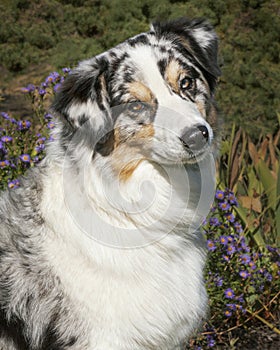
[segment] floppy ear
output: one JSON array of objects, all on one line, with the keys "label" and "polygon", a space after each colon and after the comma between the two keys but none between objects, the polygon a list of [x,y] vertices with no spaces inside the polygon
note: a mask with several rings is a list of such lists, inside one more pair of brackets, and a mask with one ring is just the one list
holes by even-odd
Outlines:
[{"label": "floppy ear", "polygon": [[86,123],[86,127],[91,134],[95,136],[96,142],[102,137],[108,128],[110,129],[112,125],[109,109],[109,100],[106,83],[106,73],[108,69],[108,62],[106,58],[98,59],[95,58],[81,62],[79,65],[64,81],[52,105],[52,111],[60,117],[64,123],[64,128],[66,128],[70,134],[80,128]]},{"label": "floppy ear", "polygon": [[180,19],[163,24],[157,23],[153,24],[151,31],[153,31],[157,34],[164,36],[172,40],[174,44],[178,46],[183,55],[193,58],[204,71],[207,81],[210,73],[212,79],[209,79],[210,87],[220,75],[221,73],[218,62],[218,38],[212,26],[204,19],[200,19],[190,20],[186,18],[180,18]]}]

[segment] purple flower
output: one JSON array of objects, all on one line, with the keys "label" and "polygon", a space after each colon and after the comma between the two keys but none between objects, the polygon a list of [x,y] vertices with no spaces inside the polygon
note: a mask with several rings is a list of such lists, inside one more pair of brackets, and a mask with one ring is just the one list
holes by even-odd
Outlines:
[{"label": "purple flower", "polygon": [[31,158],[29,154],[23,154],[19,156],[19,158],[22,162],[26,163],[30,163],[31,159]]},{"label": "purple flower", "polygon": [[230,310],[226,310],[224,314],[225,314],[226,317],[231,317],[232,316],[232,312]]},{"label": "purple flower", "polygon": [[207,247],[209,251],[213,251],[217,248],[216,247],[213,241],[211,240],[207,240]]},{"label": "purple flower", "polygon": [[8,186],[10,189],[14,189],[18,188],[20,184],[19,185],[19,180],[16,179],[8,182]]},{"label": "purple flower", "polygon": [[235,218],[235,217],[233,213],[229,213],[225,214],[226,219],[230,222],[234,222]]},{"label": "purple flower", "polygon": [[38,91],[39,95],[44,96],[46,94],[46,90],[42,88],[41,87]]},{"label": "purple flower", "polygon": [[227,249],[227,253],[230,255],[234,254],[236,251],[236,249],[234,245],[229,245]]},{"label": "purple flower", "polygon": [[48,85],[50,83],[54,83],[60,76],[58,72],[52,72],[52,74],[51,72],[47,78],[46,77],[45,84]]},{"label": "purple flower", "polygon": [[37,153],[38,153],[42,152],[45,148],[45,145],[44,144],[40,144],[36,146],[35,149]]},{"label": "purple flower", "polygon": [[244,303],[245,299],[244,301],[243,295],[244,294],[240,295],[240,296],[236,298],[240,303]]},{"label": "purple flower", "polygon": [[210,335],[207,335],[207,345],[208,347],[212,347],[215,346],[215,342],[214,338]]},{"label": "purple flower", "polygon": [[216,281],[216,285],[217,287],[221,287],[223,284],[223,278],[221,277],[217,277]]},{"label": "purple flower", "polygon": [[51,122],[48,122],[47,127],[49,129],[53,129],[55,127],[55,123],[53,121],[49,121]]},{"label": "purple flower", "polygon": [[245,270],[241,270],[239,273],[240,277],[243,277],[241,278],[246,279],[249,275],[249,273]]},{"label": "purple flower", "polygon": [[10,120],[10,118],[8,114],[9,113],[3,112],[1,112],[1,115],[4,119],[9,120]]},{"label": "purple flower", "polygon": [[61,83],[59,83],[55,84],[55,86],[53,88],[54,92],[57,93],[57,92],[61,86]]},{"label": "purple flower", "polygon": [[275,248],[269,245],[265,246],[267,247],[268,251],[273,253],[277,251],[277,248]]},{"label": "purple flower", "polygon": [[234,196],[233,192],[229,191],[228,195],[228,199],[231,204],[235,206],[239,205],[238,204],[238,203],[235,196]]},{"label": "purple flower", "polygon": [[28,84],[27,86],[21,89],[23,91],[21,92],[28,93],[33,92],[35,90],[35,86],[32,84]]},{"label": "purple flower", "polygon": [[228,243],[228,237],[223,235],[220,237],[220,243],[223,245],[227,245]]},{"label": "purple flower", "polygon": [[250,260],[251,262],[251,258],[248,254],[244,254],[240,256],[240,259],[243,264],[249,264]]},{"label": "purple flower", "polygon": [[256,269],[256,266],[254,262],[252,261],[250,261],[249,264],[248,264],[251,269],[254,270]]},{"label": "purple flower", "polygon": [[242,233],[243,231],[242,225],[238,222],[235,222],[234,225],[235,229],[237,233]]},{"label": "purple flower", "polygon": [[210,225],[215,227],[220,225],[220,223],[218,219],[219,218],[213,217],[212,216],[209,220],[209,223]]},{"label": "purple flower", "polygon": [[227,306],[229,310],[231,310],[235,311],[237,307],[237,305],[233,303],[230,303],[225,305]]},{"label": "purple flower", "polygon": [[228,211],[230,208],[230,206],[228,202],[223,202],[219,203],[219,208],[224,211]]},{"label": "purple flower", "polygon": [[221,200],[223,200],[225,196],[224,192],[220,190],[217,190],[215,195],[216,199]]},{"label": "purple flower", "polygon": [[241,241],[240,239],[241,243],[241,246],[244,251],[249,252],[250,250],[250,249],[247,244],[244,237],[241,237]]},{"label": "purple flower", "polygon": [[4,168],[10,165],[10,162],[7,160],[3,160],[5,161],[0,161],[0,168]]},{"label": "purple flower", "polygon": [[[36,144],[41,145],[39,144],[44,144],[44,143],[46,139],[45,137],[39,137],[36,142]],[[38,135],[40,135],[39,133]]]},{"label": "purple flower", "polygon": [[27,120],[22,120],[24,121],[20,121],[16,124],[18,124],[18,129],[21,130],[28,130],[31,126],[31,122]]},{"label": "purple flower", "polygon": [[10,118],[10,122],[13,124],[17,124],[17,120],[13,118]]},{"label": "purple flower", "polygon": [[63,73],[70,73],[71,71],[71,69],[67,67],[63,68],[62,69]]},{"label": "purple flower", "polygon": [[45,119],[50,120],[54,117],[49,113],[46,113],[44,116]]},{"label": "purple flower", "polygon": [[267,281],[271,282],[273,278],[271,274],[269,272],[265,272],[264,274],[264,278],[265,277]]},{"label": "purple flower", "polygon": [[5,143],[9,142],[13,140],[13,138],[9,136],[2,136],[1,139],[1,141]]},{"label": "purple flower", "polygon": [[222,256],[225,261],[228,262],[230,261],[230,257],[226,255],[224,255]]},{"label": "purple flower", "polygon": [[226,289],[224,293],[226,298],[229,299],[233,299],[235,296],[234,292],[231,288],[227,288],[229,289]]}]

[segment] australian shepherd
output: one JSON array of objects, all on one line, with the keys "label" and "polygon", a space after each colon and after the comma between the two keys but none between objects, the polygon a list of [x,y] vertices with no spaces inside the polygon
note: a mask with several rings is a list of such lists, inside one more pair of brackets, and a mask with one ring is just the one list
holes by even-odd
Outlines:
[{"label": "australian shepherd", "polygon": [[22,179],[20,188],[3,192],[0,202],[0,350],[167,350],[183,348],[185,342],[200,324],[207,309],[207,299],[203,279],[203,269],[205,261],[205,243],[199,227],[209,208],[213,197],[215,181],[213,156],[216,146],[216,125],[217,115],[214,99],[214,91],[220,71],[217,60],[218,39],[211,25],[205,20],[181,19],[164,23],[154,23],[148,32],[140,34],[93,58],[81,62],[65,80],[52,105],[56,121],[52,142],[48,145],[46,157],[38,167],[34,168]]}]

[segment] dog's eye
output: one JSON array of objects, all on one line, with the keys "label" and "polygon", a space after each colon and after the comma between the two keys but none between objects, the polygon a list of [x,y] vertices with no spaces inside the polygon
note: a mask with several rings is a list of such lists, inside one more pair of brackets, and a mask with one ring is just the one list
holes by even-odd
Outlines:
[{"label": "dog's eye", "polygon": [[192,90],[195,86],[195,79],[188,77],[184,77],[180,82],[180,86],[181,90],[185,91],[186,90]]},{"label": "dog's eye", "polygon": [[138,113],[144,110],[145,108],[145,104],[141,102],[137,101],[129,103],[128,107],[129,111],[133,112]]}]

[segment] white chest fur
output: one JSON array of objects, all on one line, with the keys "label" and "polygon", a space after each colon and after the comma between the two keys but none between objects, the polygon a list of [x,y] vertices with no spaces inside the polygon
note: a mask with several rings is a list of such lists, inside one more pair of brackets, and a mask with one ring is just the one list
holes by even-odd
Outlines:
[{"label": "white chest fur", "polygon": [[[106,349],[123,350],[157,349],[171,350],[187,337],[197,325],[205,313],[207,299],[203,283],[202,271],[204,262],[204,251],[199,232],[188,239],[175,230],[167,235],[163,235],[161,240],[139,247],[128,248],[112,247],[102,244],[78,229],[73,223],[73,218],[67,209],[63,200],[62,186],[57,171],[57,180],[51,179],[46,187],[42,208],[48,227],[45,249],[53,270],[60,278],[66,295],[71,299],[77,314],[89,324],[89,350],[102,350]],[[56,193],[57,201],[53,199],[49,200],[50,193]]]}]

